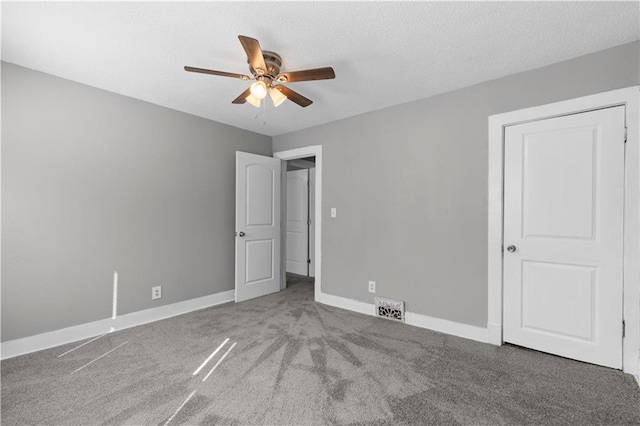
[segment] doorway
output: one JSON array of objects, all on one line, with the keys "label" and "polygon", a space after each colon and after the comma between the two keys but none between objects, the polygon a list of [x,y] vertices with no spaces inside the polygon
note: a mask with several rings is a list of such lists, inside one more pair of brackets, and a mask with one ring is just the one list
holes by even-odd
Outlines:
[{"label": "doorway", "polygon": [[[308,258],[311,262],[309,272],[313,278],[314,292],[314,301],[321,301],[321,287],[322,271],[321,267],[322,227],[322,146],[317,145],[273,153],[273,157],[285,161],[287,165],[300,166],[306,163],[312,175],[312,184],[308,193],[308,202],[312,224],[309,228],[308,247]],[[286,229],[287,217],[287,175],[285,171],[282,175],[282,200],[281,209],[284,213],[282,220],[282,232],[281,271],[281,289],[286,289],[287,253]],[[315,159],[311,168],[311,159]]]},{"label": "doorway", "polygon": [[286,217],[286,235],[285,239],[286,249],[286,273],[293,274],[300,276],[311,277],[315,275],[314,268],[315,264],[313,255],[315,219],[313,190],[315,186],[315,156],[300,159],[286,161],[286,207],[285,211]]},{"label": "doorway", "polygon": [[505,129],[504,224],[503,295],[503,337],[506,342],[595,364],[622,369],[622,298],[625,106],[603,109],[541,120],[510,126]]},{"label": "doorway", "polygon": [[322,167],[322,146],[311,146],[275,153],[270,157],[236,151],[236,204],[235,275],[235,298],[237,302],[286,289],[286,188],[287,180],[286,167],[282,167],[283,162],[309,157],[315,158],[315,184],[309,196],[315,220],[313,231],[309,237],[312,241],[310,249],[314,275],[314,301],[322,301],[321,285]]},{"label": "doorway", "polygon": [[[635,375],[640,368],[640,309],[638,305],[640,298],[640,266],[638,249],[640,230],[638,226],[640,173],[638,87],[632,87],[489,117],[488,341],[497,345],[508,341],[571,358],[581,359],[577,348],[564,352],[561,346],[598,346],[611,337],[616,348],[607,360],[591,358],[585,361],[617,368]],[[591,243],[590,255],[602,248],[609,266],[602,269],[594,259],[529,259],[532,249],[524,246],[532,241],[541,244],[555,241],[561,245],[578,244],[584,247],[547,248],[542,252],[574,255]],[[618,144],[612,155],[600,150],[604,143],[602,126],[598,124],[589,131],[590,124],[572,122],[593,118],[599,114],[617,115],[615,129],[608,137]],[[532,129],[549,124],[567,124],[568,132],[562,135],[562,147],[554,145],[554,129]],[[566,198],[583,198],[568,204],[556,189],[537,191],[567,184],[575,182],[579,192],[571,192]],[[521,168],[535,166],[536,154],[541,154],[538,176],[545,185],[538,186]],[[599,175],[604,170],[600,155],[617,157],[617,170],[609,164],[606,179]],[[614,233],[609,226],[618,227],[616,241],[605,242],[606,248],[600,247],[601,232]],[[533,148],[533,138],[527,141],[526,132],[535,139],[549,133],[552,139]],[[549,193],[556,200],[551,208],[527,211],[536,207],[532,201],[548,199],[537,207],[549,205]],[[544,340],[559,338],[550,347],[527,341],[530,336]],[[602,222],[607,210],[617,203],[616,220]],[[613,188],[614,197],[603,205],[601,188]],[[581,146],[566,135],[583,131],[582,138],[589,143]],[[515,322],[518,331],[526,331],[530,335],[520,342],[510,329]],[[551,289],[535,288],[534,283],[547,284],[554,280],[562,284]],[[568,209],[546,218],[559,204]],[[515,131],[515,149],[505,146]],[[580,164],[564,164],[567,159],[581,158]],[[591,206],[572,213],[579,203]],[[557,159],[557,176],[550,176]],[[558,156],[556,149],[571,151]],[[553,294],[557,290],[566,291],[564,295]],[[600,280],[600,273],[609,277],[604,281]],[[584,179],[573,179],[582,172]],[[600,292],[606,286],[609,295]],[[529,191],[524,200],[521,193]],[[590,182],[587,174],[594,176]]]}]

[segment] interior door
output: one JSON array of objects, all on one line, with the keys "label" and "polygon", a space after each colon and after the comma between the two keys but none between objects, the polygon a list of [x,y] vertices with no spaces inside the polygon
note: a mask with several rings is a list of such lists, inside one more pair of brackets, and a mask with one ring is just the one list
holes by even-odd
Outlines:
[{"label": "interior door", "polygon": [[308,225],[309,215],[309,172],[307,168],[300,170],[287,171],[287,190],[286,257],[286,271],[301,275],[308,276],[308,265],[309,253],[308,249],[309,239]]},{"label": "interior door", "polygon": [[505,129],[504,280],[504,341],[579,360],[615,368],[622,368],[622,318],[624,147],[624,107],[616,107],[511,126]]},{"label": "interior door", "polygon": [[235,298],[237,302],[280,291],[280,212],[281,160],[243,152],[236,152],[236,217]]}]

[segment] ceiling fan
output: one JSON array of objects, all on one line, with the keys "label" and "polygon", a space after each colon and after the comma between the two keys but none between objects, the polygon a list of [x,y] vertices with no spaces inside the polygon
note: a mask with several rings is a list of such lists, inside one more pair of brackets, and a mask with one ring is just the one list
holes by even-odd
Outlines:
[{"label": "ceiling fan", "polygon": [[226,77],[238,78],[245,81],[256,80],[253,84],[238,96],[232,103],[241,104],[248,102],[256,107],[260,107],[261,101],[269,94],[273,102],[274,106],[278,106],[288,99],[302,107],[308,107],[313,101],[286,87],[281,83],[290,83],[302,81],[329,79],[335,79],[334,70],[330,67],[319,68],[292,72],[279,72],[282,64],[282,59],[277,53],[269,51],[263,51],[257,39],[239,35],[238,37],[247,55],[249,67],[252,76],[187,66],[184,67],[185,71],[216,75]]}]

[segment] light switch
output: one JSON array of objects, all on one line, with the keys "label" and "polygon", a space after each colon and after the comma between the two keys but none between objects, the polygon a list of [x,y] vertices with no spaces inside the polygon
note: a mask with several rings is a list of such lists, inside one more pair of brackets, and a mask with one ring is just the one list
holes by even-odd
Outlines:
[{"label": "light switch", "polygon": [[333,207],[335,208],[331,208],[331,216],[332,218],[336,218],[337,216],[337,208]]}]

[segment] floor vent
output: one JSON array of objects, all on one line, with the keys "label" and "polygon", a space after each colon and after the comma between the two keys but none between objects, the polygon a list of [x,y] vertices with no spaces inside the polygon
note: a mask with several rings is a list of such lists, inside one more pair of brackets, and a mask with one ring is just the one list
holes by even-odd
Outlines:
[{"label": "floor vent", "polygon": [[404,302],[390,299],[375,297],[376,312],[376,316],[396,321],[403,322],[405,321],[404,308]]}]

